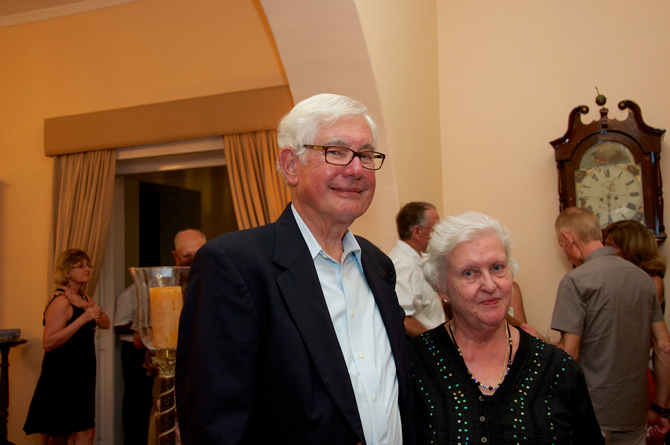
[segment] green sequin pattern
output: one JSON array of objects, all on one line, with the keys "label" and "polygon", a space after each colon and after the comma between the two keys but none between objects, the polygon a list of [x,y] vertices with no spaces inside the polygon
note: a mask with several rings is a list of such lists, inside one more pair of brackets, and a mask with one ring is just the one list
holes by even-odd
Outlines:
[{"label": "green sequin pattern", "polygon": [[464,362],[451,342],[443,326],[410,340],[410,349],[415,392],[418,444],[538,444],[598,443],[602,437],[588,395],[582,372],[566,353],[523,332],[520,333],[521,340],[509,373],[496,392],[490,396],[483,395],[478,386],[469,376]]}]

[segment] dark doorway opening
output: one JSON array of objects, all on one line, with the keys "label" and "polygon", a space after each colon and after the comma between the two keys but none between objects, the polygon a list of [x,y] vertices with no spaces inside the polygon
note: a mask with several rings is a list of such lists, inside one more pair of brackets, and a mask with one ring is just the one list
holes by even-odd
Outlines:
[{"label": "dark doorway opening", "polygon": [[160,184],[144,181],[140,181],[139,190],[139,221],[139,259],[140,267],[169,266],[174,265],[174,260],[171,253],[174,248],[173,240],[176,233],[182,230],[189,229],[201,230],[201,195],[200,191],[179,187]]}]

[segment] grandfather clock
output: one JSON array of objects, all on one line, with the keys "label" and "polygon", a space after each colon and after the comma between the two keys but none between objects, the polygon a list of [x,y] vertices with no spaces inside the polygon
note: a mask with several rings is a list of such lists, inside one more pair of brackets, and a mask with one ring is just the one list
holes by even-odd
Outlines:
[{"label": "grandfather clock", "polygon": [[583,104],[570,111],[567,133],[562,137],[550,142],[554,148],[559,176],[558,183],[560,211],[572,206],[586,207],[598,217],[602,227],[619,220],[638,220],[651,230],[660,245],[666,238],[663,216],[662,180],[660,166],[661,143],[665,130],[651,127],[644,123],[639,105],[627,99],[618,103],[619,110],[628,110],[628,117],[622,121],[608,118],[608,109],[604,107],[606,100],[605,96],[599,94],[595,101],[600,107],[600,119],[583,125],[580,115],[588,113],[589,108]]}]

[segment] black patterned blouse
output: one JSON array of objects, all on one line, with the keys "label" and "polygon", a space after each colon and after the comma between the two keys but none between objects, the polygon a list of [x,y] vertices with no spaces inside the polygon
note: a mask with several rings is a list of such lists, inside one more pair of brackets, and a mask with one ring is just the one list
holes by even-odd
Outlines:
[{"label": "black patterned blouse", "polygon": [[582,371],[567,353],[520,330],[520,342],[511,369],[498,390],[491,396],[483,395],[468,374],[465,364],[443,325],[410,340],[418,444],[558,444],[604,444]]}]

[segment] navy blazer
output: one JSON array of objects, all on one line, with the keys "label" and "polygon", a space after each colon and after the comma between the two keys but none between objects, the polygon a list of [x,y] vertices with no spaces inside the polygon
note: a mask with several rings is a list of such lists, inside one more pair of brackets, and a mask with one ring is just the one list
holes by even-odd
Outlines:
[{"label": "navy blazer", "polygon": [[[181,437],[185,445],[261,443],[294,444],[364,444],[365,440],[352,385],[327,307],[313,261],[289,205],[274,224],[223,235],[205,244],[196,254],[190,273],[185,302],[180,321],[176,373],[176,396]],[[399,388],[399,402],[404,444],[415,444],[411,376],[403,323],[404,313],[398,304],[395,292],[395,272],[391,260],[370,242],[358,236],[364,273],[385,324],[396,365]]]}]

